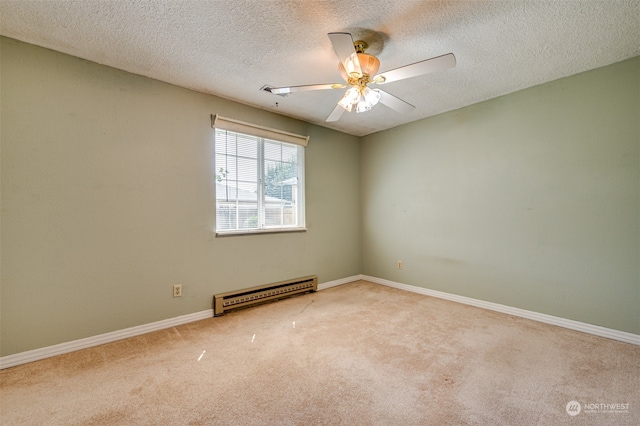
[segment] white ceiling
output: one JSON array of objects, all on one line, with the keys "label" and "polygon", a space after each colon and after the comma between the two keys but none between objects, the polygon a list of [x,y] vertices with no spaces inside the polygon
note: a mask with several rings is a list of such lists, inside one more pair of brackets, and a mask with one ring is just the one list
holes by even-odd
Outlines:
[{"label": "white ceiling", "polygon": [[[570,75],[640,55],[640,0],[568,0],[456,1],[360,0],[314,1],[310,0],[144,1],[89,0],[73,1],[0,0],[0,34],[117,68],[202,92],[215,95],[359,136],[365,135]],[[416,106],[412,113],[402,115],[380,104],[368,113],[345,113],[338,122],[324,123],[345,89],[294,93],[284,98],[259,90],[263,85],[282,86],[339,82],[338,61],[327,36],[328,32],[351,32],[354,39],[363,39],[370,44],[369,53],[378,56],[383,71],[451,52],[456,55],[458,65],[454,69],[386,84],[383,89]]]}]

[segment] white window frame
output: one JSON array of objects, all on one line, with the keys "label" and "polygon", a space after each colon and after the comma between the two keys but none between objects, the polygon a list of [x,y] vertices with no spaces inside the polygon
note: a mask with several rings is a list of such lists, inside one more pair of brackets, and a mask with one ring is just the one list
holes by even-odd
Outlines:
[{"label": "white window frame", "polygon": [[[217,214],[218,216],[219,201],[216,195],[216,228],[215,235],[219,237],[224,236],[257,234],[289,232],[306,232],[305,221],[305,181],[304,168],[305,160],[304,156],[309,137],[281,131],[219,116],[220,115],[212,115],[212,128],[250,136],[256,138],[258,154],[257,198],[258,212],[257,228],[245,229],[238,229],[240,225],[236,224],[236,229],[218,229]],[[265,163],[264,148],[265,140],[282,143],[286,145],[298,145],[297,156],[297,165],[298,189],[296,199],[296,225],[267,226],[265,215],[267,203],[265,193],[264,167]],[[214,133],[214,165],[215,171],[220,167],[216,165],[215,140],[215,130]],[[240,217],[236,210],[236,218]]]}]

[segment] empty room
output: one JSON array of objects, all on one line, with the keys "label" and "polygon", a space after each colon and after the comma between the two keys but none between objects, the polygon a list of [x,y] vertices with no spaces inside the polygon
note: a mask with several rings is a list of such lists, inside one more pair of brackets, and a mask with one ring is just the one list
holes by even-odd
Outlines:
[{"label": "empty room", "polygon": [[347,1],[230,0],[226,1],[0,0],[0,425],[54,425],[640,425],[640,0],[458,1],[361,0]]}]

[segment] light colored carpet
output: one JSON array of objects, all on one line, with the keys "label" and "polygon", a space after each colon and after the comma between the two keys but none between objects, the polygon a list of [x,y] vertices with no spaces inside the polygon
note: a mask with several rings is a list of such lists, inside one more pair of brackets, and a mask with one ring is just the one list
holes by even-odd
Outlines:
[{"label": "light colored carpet", "polygon": [[[583,424],[640,425],[640,347],[476,308],[360,281],[307,295],[296,297],[153,333],[0,371],[0,422],[7,425],[464,425],[537,425]],[[575,399],[583,411],[570,417],[565,406]],[[615,412],[592,404],[626,404]]]}]

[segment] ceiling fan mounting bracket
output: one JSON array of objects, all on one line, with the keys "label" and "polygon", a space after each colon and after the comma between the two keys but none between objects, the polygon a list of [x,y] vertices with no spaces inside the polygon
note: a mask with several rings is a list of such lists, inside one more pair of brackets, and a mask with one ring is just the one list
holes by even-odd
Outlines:
[{"label": "ceiling fan mounting bracket", "polygon": [[365,41],[361,40],[358,40],[354,42],[354,46],[356,53],[365,53],[365,51],[368,47],[368,45]]}]

